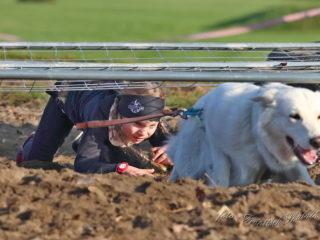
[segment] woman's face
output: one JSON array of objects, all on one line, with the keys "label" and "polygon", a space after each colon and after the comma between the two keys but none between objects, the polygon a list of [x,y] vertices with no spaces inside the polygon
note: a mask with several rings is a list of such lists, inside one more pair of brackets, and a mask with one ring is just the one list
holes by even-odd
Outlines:
[{"label": "woman's face", "polygon": [[121,128],[123,134],[126,140],[134,144],[137,144],[152,136],[156,130],[158,125],[158,121],[139,121],[141,122],[130,123],[122,125]]}]

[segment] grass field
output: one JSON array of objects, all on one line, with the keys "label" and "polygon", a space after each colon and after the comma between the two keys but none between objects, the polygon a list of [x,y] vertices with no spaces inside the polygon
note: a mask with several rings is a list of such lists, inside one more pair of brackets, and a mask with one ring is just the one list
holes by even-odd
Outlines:
[{"label": "grass field", "polygon": [[[54,0],[47,2],[8,0],[0,0],[0,33],[16,35],[23,41],[182,41],[179,37],[200,32],[216,30],[233,26],[250,24],[265,20],[275,18],[290,13],[319,7],[319,0],[270,0],[266,1],[246,0],[164,0],[160,1],[152,0],[107,0]],[[285,24],[246,34],[205,41],[222,42],[306,42],[319,40],[319,33],[320,17],[307,19],[300,22]]]},{"label": "grass field", "polygon": [[[8,34],[16,36],[22,41],[45,41],[112,42],[158,42],[162,41],[183,42],[183,36],[237,26],[251,24],[279,17],[287,14],[319,7],[319,0],[270,0],[266,1],[246,0],[161,0],[116,0],[53,0],[46,2],[41,2],[34,0],[0,0],[0,34]],[[223,38],[202,40],[205,42],[304,42],[319,41],[320,16],[293,23],[283,24],[265,29],[241,35],[227,37]],[[6,94],[0,94],[0,99],[7,99],[12,103],[19,104],[34,97],[47,98],[44,93],[28,94],[14,93]],[[199,97],[197,92],[191,95],[177,94],[167,100],[174,105],[187,107]]]}]

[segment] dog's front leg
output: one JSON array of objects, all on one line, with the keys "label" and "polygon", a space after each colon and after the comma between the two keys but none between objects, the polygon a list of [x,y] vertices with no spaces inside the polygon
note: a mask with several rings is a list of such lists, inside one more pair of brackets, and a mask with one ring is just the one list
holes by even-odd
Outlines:
[{"label": "dog's front leg", "polygon": [[288,182],[297,181],[301,180],[313,185],[316,185],[312,178],[310,176],[308,172],[306,167],[299,163],[297,163],[295,167],[288,169],[280,173],[277,174],[279,175],[275,178],[281,182]]},{"label": "dog's front leg", "polygon": [[209,159],[207,160],[205,177],[206,177],[206,183],[214,187],[219,186],[225,187],[229,187],[230,185],[230,164],[229,160],[223,153],[216,151],[214,153],[210,153],[213,158],[214,159]]}]

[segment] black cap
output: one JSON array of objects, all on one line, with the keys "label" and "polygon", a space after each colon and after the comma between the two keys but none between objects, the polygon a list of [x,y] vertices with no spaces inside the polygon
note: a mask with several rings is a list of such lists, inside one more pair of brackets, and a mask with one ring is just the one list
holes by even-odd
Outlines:
[{"label": "black cap", "polygon": [[165,103],[164,99],[156,97],[150,96],[128,95],[119,95],[118,98],[118,105],[117,109],[118,111],[123,117],[130,118],[145,116],[150,115],[162,113],[165,105]]}]

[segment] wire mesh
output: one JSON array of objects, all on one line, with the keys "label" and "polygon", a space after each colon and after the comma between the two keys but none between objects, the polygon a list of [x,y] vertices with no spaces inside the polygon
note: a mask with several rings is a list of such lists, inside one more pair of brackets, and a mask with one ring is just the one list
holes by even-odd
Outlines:
[{"label": "wire mesh", "polygon": [[[177,86],[181,87],[193,85],[211,86],[217,82],[232,81],[275,81],[316,83],[320,82],[320,43],[199,43],[93,43],[15,42],[2,42],[0,46],[0,91],[38,91],[49,90],[53,91],[86,90],[143,87],[145,81],[156,81],[162,87],[172,87]],[[56,85],[56,81],[61,82],[63,80],[64,84]]]}]

